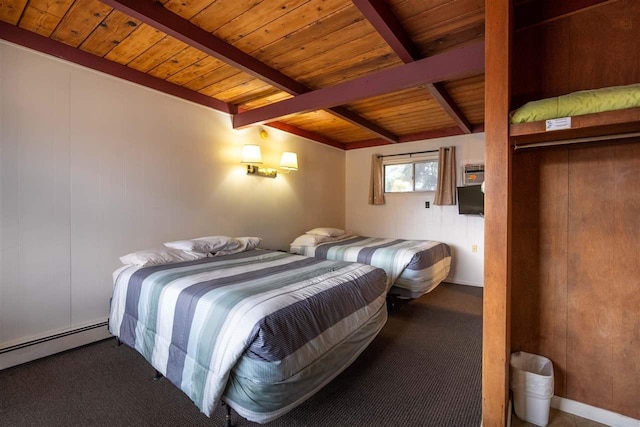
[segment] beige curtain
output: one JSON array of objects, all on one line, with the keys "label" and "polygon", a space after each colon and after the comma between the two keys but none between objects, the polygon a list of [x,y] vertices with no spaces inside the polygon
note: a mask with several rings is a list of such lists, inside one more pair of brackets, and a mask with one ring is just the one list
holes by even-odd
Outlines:
[{"label": "beige curtain", "polygon": [[456,205],[456,172],[455,147],[442,147],[439,149],[438,162],[438,179],[435,197],[434,200],[434,205]]},{"label": "beige curtain", "polygon": [[369,192],[368,203],[374,205],[385,205],[384,193],[383,172],[382,157],[376,154],[373,154],[371,162],[371,172]]}]

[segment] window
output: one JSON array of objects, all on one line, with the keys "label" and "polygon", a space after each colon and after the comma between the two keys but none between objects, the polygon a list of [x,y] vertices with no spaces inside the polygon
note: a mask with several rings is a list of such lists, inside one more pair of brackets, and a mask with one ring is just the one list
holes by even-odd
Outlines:
[{"label": "window", "polygon": [[385,193],[410,192],[416,192],[435,191],[437,183],[438,162],[437,155],[404,158],[402,159],[386,158],[383,162],[385,189]]}]

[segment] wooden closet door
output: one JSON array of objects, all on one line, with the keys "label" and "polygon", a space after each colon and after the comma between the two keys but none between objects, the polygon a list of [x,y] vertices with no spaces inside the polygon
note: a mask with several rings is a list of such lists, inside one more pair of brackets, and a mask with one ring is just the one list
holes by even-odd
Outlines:
[{"label": "wooden closet door", "polygon": [[567,374],[567,397],[640,419],[640,408],[637,403],[640,388],[640,144],[623,144],[611,146],[581,149],[570,151],[569,208],[568,321],[568,358],[572,362]]},{"label": "wooden closet door", "polygon": [[514,182],[519,188],[514,194],[513,223],[512,324],[511,331],[512,351],[521,350],[549,357],[554,363],[555,395],[640,419],[637,397],[640,393],[640,143],[519,151],[514,156]]}]

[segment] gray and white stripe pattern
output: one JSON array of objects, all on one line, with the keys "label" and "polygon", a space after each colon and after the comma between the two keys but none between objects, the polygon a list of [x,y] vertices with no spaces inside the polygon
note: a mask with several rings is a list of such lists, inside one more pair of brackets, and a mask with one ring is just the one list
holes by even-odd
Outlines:
[{"label": "gray and white stripe pattern", "polygon": [[447,277],[450,270],[451,258],[451,248],[443,242],[420,240],[389,239],[358,236],[353,236],[343,240],[316,245],[292,248],[292,252],[322,259],[342,260],[369,264],[384,269],[387,274],[390,289],[389,293],[403,297],[415,298],[432,290]]},{"label": "gray and white stripe pattern", "polygon": [[140,268],[136,267],[120,270],[115,283],[110,316],[110,331],[123,342],[136,349],[163,375],[188,395],[205,414],[210,414],[221,397],[231,371],[240,359],[244,359],[243,370],[267,381],[282,381],[302,370],[353,334],[384,307],[386,289],[384,272],[368,265],[332,261],[261,250],[253,250],[242,253],[187,262]]}]

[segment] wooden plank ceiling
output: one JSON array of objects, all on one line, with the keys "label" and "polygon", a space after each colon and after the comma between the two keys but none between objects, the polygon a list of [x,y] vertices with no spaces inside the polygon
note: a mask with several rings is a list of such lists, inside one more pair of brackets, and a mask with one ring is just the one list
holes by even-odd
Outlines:
[{"label": "wooden plank ceiling", "polygon": [[318,141],[345,149],[349,149],[482,131],[484,114],[484,0],[102,0],[0,0],[0,32],[2,39],[47,53],[230,113],[235,127],[267,124]]}]

